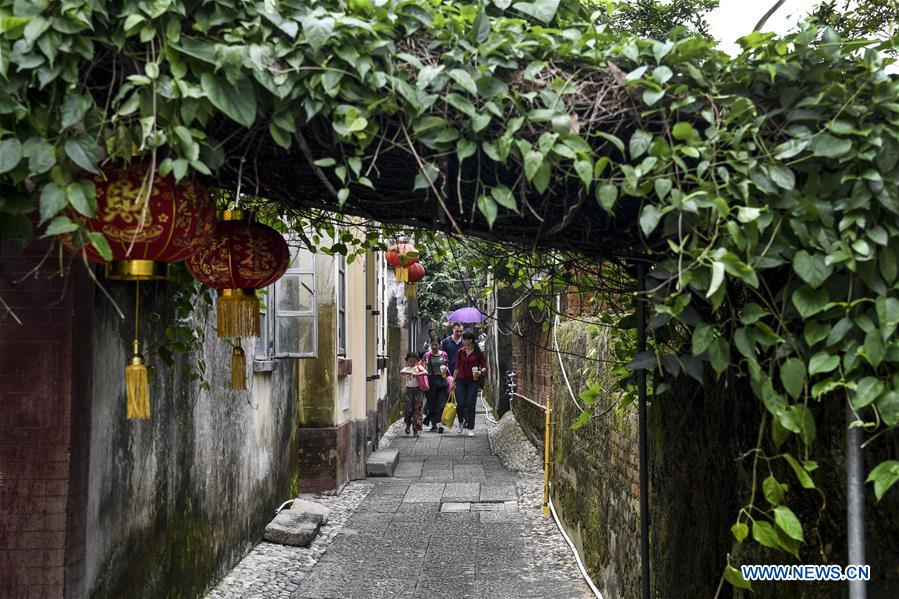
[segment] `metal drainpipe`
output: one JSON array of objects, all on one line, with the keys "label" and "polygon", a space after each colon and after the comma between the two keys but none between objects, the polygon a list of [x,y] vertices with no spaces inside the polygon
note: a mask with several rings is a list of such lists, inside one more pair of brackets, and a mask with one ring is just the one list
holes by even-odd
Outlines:
[{"label": "metal drainpipe", "polygon": [[[864,482],[863,461],[861,445],[862,441],[862,428],[847,428],[846,444],[847,527],[848,565],[862,565],[866,563],[865,554],[864,505]],[[866,582],[862,580],[851,580],[848,584],[850,599],[866,599]],[[847,401],[847,426],[857,419]]]},{"label": "metal drainpipe", "polygon": [[[640,533],[642,598],[650,599],[649,525],[648,488],[648,458],[647,413],[646,396],[647,392],[646,369],[642,369],[637,371],[639,411],[639,478],[640,500]],[[646,351],[646,305],[643,296],[645,289],[645,266],[641,261],[637,266],[637,282],[638,292],[635,296],[635,308],[637,324],[637,355]]]}]

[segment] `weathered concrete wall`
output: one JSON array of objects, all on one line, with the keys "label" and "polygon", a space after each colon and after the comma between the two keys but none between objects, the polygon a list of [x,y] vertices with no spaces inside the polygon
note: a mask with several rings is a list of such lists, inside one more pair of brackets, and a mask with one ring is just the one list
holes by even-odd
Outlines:
[{"label": "weathered concrete wall", "polygon": [[[119,320],[109,301],[97,294],[93,337],[84,340],[93,346],[94,368],[89,447],[90,457],[85,573],[87,595],[98,597],[198,597],[212,581],[221,576],[258,541],[277,504],[291,496],[291,483],[296,471],[297,378],[295,361],[274,361],[273,371],[249,376],[247,392],[227,389],[230,379],[230,346],[213,331],[214,310],[210,310],[202,359],[206,359],[209,391],[190,379],[188,366],[201,356],[177,355],[173,368],[166,367],[156,356],[147,355],[153,374],[150,387],[152,418],[147,421],[126,421],[122,371],[133,322]],[[165,282],[141,285],[143,339],[163,339],[165,325],[172,320]],[[108,282],[107,289],[127,314],[136,290],[133,285]],[[250,342],[244,348],[248,356],[254,355]]]}]

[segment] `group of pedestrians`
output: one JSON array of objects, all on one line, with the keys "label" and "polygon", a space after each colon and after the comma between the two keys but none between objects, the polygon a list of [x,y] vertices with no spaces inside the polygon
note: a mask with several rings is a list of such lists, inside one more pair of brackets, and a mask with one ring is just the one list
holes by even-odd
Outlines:
[{"label": "group of pedestrians", "polygon": [[447,429],[454,429],[455,423],[442,421],[445,407],[449,397],[454,396],[457,407],[458,432],[474,437],[474,430],[478,391],[486,376],[487,360],[479,345],[473,332],[465,330],[462,324],[454,322],[451,335],[440,341],[435,330],[430,329],[426,352],[420,357],[413,352],[407,353],[405,366],[401,371],[406,377],[404,410],[405,432],[417,436],[428,425],[431,432],[443,433]]}]

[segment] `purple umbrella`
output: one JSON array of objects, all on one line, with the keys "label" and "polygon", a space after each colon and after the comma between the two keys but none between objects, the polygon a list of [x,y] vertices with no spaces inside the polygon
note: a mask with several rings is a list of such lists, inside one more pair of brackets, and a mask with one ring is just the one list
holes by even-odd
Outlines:
[{"label": "purple umbrella", "polygon": [[451,313],[448,317],[448,321],[452,322],[467,323],[481,322],[487,319],[487,316],[478,309],[474,307],[467,307],[458,309]]}]

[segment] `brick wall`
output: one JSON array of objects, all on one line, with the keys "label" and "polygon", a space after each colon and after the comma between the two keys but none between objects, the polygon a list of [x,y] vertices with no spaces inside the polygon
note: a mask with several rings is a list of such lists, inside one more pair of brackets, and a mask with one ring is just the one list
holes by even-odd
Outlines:
[{"label": "brick wall", "polygon": [[0,244],[0,295],[22,323],[17,323],[7,310],[0,305],[0,597],[62,597],[64,593],[67,526],[68,485],[70,470],[69,438],[74,362],[72,340],[75,323],[73,315],[74,294],[65,288],[66,283],[73,284],[72,279],[55,276],[60,264],[55,254],[30,275],[50,248],[47,243],[34,243],[19,255],[8,241]]},{"label": "brick wall", "polygon": [[[598,587],[608,597],[629,597],[639,595],[639,484],[636,409],[632,406],[622,411],[614,410],[576,430],[569,427],[581,413],[571,397],[562,375],[558,359],[553,351],[554,341],[551,331],[544,332],[525,307],[516,309],[513,329],[522,334],[513,338],[513,368],[517,374],[517,392],[544,405],[551,397],[553,442],[552,489],[555,505],[569,534],[580,549],[584,563]],[[607,340],[587,334],[587,324],[579,321],[563,321],[557,333],[567,375],[575,394],[586,386],[579,372],[588,347],[597,347],[602,355]],[[544,412],[523,400],[513,401],[513,409],[523,429],[542,450],[544,434]],[[592,301],[571,292],[563,309],[572,317],[583,317],[593,308]],[[598,402],[604,404],[613,399],[610,394]],[[612,381],[606,381],[606,389],[613,389]]]},{"label": "brick wall", "polygon": [[515,310],[514,327],[515,334],[512,343],[513,365],[512,369],[516,374],[516,392],[544,405],[552,387],[553,352],[544,349],[552,346],[552,337],[542,330],[542,325],[534,320],[526,308],[519,308]]}]

